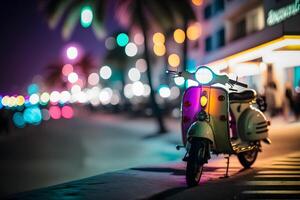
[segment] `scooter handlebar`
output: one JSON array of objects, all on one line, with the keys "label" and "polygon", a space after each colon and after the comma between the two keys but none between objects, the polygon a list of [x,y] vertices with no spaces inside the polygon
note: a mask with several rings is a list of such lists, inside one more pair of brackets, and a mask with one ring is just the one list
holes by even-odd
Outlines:
[{"label": "scooter handlebar", "polygon": [[248,85],[244,83],[230,79],[229,78],[229,83],[235,85],[242,86],[240,87],[248,88]]}]

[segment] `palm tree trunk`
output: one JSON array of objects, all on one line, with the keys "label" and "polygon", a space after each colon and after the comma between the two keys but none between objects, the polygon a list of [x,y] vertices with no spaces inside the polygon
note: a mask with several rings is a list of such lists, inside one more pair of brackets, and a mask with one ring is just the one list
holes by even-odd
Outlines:
[{"label": "palm tree trunk", "polygon": [[155,93],[153,88],[152,77],[151,69],[150,64],[150,58],[148,48],[147,30],[146,19],[145,21],[144,16],[142,13],[142,9],[140,5],[138,10],[140,11],[138,13],[140,21],[140,27],[142,31],[142,33],[144,37],[144,51],[143,55],[147,65],[147,69],[146,74],[147,76],[150,89],[150,101],[153,113],[158,123],[159,127],[158,133],[161,134],[166,133],[167,131],[164,122],[161,110],[159,106],[156,101],[155,97]]},{"label": "palm tree trunk", "polygon": [[[183,65],[183,71],[186,71],[187,70],[188,62],[188,38],[186,37],[183,44],[183,50],[182,55],[183,59],[182,57],[183,63],[182,61]],[[184,18],[184,22],[183,27],[184,25],[183,29],[186,35],[187,32],[188,20],[185,16]],[[183,89],[185,90],[187,87],[187,80],[185,80],[184,83]]]}]

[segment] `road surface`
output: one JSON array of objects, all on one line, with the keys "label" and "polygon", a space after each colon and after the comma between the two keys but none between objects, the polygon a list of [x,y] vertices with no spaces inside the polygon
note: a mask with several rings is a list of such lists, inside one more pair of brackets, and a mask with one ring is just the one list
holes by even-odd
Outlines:
[{"label": "road surface", "polygon": [[[94,135],[89,137],[88,148],[85,146],[81,147],[87,153],[76,156],[86,159],[87,155],[92,157],[95,165],[89,165],[81,160],[82,167],[70,165],[58,170],[61,174],[56,176],[61,178],[55,179],[52,183],[46,182],[42,184],[37,175],[31,171],[37,182],[34,186],[29,177],[25,182],[20,177],[25,175],[20,173],[19,182],[17,176],[13,176],[14,182],[8,181],[8,190],[12,191],[13,183],[21,182],[22,188],[6,194],[27,190],[26,181],[32,187],[28,189],[56,184],[60,182],[67,182],[65,183],[23,193],[9,195],[8,198],[19,199],[200,199],[274,199],[279,198],[290,199],[294,198],[300,199],[300,127],[300,123],[293,123],[285,124],[279,119],[274,119],[270,134],[272,145],[263,145],[263,150],[253,168],[248,170],[243,170],[235,157],[231,156],[229,178],[223,178],[225,171],[225,160],[223,156],[214,157],[205,167],[205,171],[201,180],[200,185],[194,188],[187,188],[185,182],[185,163],[179,161],[184,152],[176,152],[174,146],[180,139],[179,135],[175,132],[163,137],[148,137],[155,128],[141,120],[137,125],[135,121],[113,120],[118,126],[106,127],[112,119],[101,116],[102,124],[96,125],[101,127],[101,138],[99,134],[85,133]],[[96,157],[90,155],[96,152],[91,150],[93,142],[95,146],[99,145],[103,149],[113,146],[117,148],[116,152],[99,153]],[[77,178],[74,174],[85,171],[80,178],[97,174],[97,167],[99,175],[74,181],[68,182]],[[72,134],[86,130],[85,122],[81,124],[77,121],[78,128]],[[51,172],[48,176],[54,171],[48,167],[40,169],[45,173]],[[99,119],[95,116],[90,122],[88,130],[92,130],[90,125]],[[129,163],[119,164],[120,161],[129,160]],[[82,138],[78,141],[86,140],[85,136],[79,134]],[[114,159],[110,160],[107,156],[112,155]],[[104,162],[108,162],[107,166],[102,167]],[[72,151],[66,154],[72,157]],[[64,174],[68,170],[69,178]],[[52,163],[47,157],[47,164]],[[140,132],[146,127],[148,131]],[[66,125],[63,130],[69,130]],[[125,134],[125,138],[119,136]],[[124,170],[116,170],[120,169],[129,168]],[[73,122],[68,122],[73,126]],[[69,159],[73,161],[79,159]]]}]

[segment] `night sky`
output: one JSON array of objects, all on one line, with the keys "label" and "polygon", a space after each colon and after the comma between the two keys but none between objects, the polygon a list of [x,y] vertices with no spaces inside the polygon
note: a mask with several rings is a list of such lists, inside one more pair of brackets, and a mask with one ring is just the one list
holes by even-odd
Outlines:
[{"label": "night sky", "polygon": [[1,10],[0,14],[1,18],[0,57],[0,67],[1,71],[0,78],[0,95],[11,94],[15,94],[21,92],[24,87],[31,82],[33,77],[36,75],[45,73],[45,67],[50,63],[60,58],[63,47],[70,42],[75,42],[81,44],[85,51],[91,53],[97,57],[104,52],[104,46],[103,42],[96,39],[91,29],[84,29],[78,23],[76,30],[69,41],[64,41],[61,36],[61,29],[50,30],[46,21],[45,17],[38,9],[36,0],[15,0],[13,1],[2,1],[0,5]]}]

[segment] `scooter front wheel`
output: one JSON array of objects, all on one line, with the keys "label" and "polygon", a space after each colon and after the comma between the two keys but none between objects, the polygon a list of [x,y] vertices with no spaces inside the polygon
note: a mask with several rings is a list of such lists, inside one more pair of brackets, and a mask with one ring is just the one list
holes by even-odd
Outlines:
[{"label": "scooter front wheel", "polygon": [[186,181],[188,186],[191,187],[198,185],[199,182],[202,174],[203,168],[203,161],[199,160],[200,155],[204,155],[205,151],[205,146],[203,143],[203,141],[192,141],[190,149],[189,154],[187,161],[186,172]]},{"label": "scooter front wheel", "polygon": [[258,149],[254,149],[249,151],[239,153],[237,154],[239,162],[241,163],[244,168],[250,168],[251,166],[255,161],[257,157],[258,153]]}]

